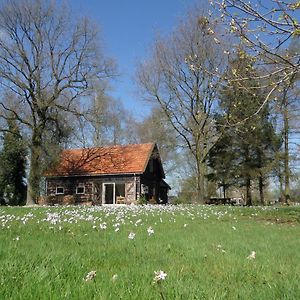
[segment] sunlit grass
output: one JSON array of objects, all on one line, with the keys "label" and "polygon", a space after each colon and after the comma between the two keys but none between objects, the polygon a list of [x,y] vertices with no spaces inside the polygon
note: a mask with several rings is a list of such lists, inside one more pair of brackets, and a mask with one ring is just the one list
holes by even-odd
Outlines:
[{"label": "sunlit grass", "polygon": [[[299,222],[300,208],[252,208],[193,206],[159,207],[145,206],[147,207],[119,207],[85,208],[81,207],[23,208],[0,208],[0,299],[190,299],[300,299],[300,226]],[[154,282],[155,272],[160,270],[167,274],[165,280]],[[96,276],[89,280],[85,280],[90,271],[96,271]],[[254,259],[246,259],[253,250],[256,254]],[[155,233],[149,234],[149,226]],[[134,237],[130,239],[130,233],[135,233]]]}]

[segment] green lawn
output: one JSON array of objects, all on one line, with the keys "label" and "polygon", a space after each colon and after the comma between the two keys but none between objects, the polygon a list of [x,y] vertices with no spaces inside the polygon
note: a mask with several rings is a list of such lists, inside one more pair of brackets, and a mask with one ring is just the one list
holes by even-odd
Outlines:
[{"label": "green lawn", "polygon": [[[136,206],[134,207],[74,207],[0,208],[0,299],[203,299],[300,299],[300,208],[258,208],[198,206]],[[155,271],[164,271],[167,275],[165,280],[154,282]],[[90,280],[84,280],[90,271],[96,271],[96,276]],[[255,259],[246,259],[255,250]],[[151,226],[155,233],[149,235],[148,230]],[[127,238],[131,232],[134,239]]]}]

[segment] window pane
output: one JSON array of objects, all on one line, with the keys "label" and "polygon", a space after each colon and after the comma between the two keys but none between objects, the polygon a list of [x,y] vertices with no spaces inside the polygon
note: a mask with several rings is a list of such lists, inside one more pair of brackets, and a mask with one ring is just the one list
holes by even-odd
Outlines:
[{"label": "window pane", "polygon": [[76,193],[79,194],[84,194],[85,190],[86,189],[82,186],[76,188]]},{"label": "window pane", "polygon": [[57,187],[56,190],[56,194],[64,194],[64,188],[62,187]]},{"label": "window pane", "polygon": [[116,184],[115,187],[115,193],[116,197],[125,197],[125,184]]}]

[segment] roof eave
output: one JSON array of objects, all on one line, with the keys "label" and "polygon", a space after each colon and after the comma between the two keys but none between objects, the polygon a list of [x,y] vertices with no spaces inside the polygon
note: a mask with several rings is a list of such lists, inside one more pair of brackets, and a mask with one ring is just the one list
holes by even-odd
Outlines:
[{"label": "roof eave", "polygon": [[69,174],[65,175],[60,174],[54,175],[46,175],[43,177],[48,178],[58,178],[75,177],[96,177],[113,176],[130,175],[139,175],[144,173],[145,172],[138,171],[137,172],[133,172],[119,173],[108,173],[102,174],[104,173],[96,174]]}]

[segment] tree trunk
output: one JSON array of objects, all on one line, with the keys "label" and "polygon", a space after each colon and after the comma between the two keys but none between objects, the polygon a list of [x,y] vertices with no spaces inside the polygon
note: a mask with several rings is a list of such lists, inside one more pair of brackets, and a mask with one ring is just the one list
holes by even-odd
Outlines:
[{"label": "tree trunk", "polygon": [[250,177],[247,177],[246,180],[246,205],[248,206],[252,206],[252,201],[251,186],[251,181]]},{"label": "tree trunk", "polygon": [[279,202],[282,203],[284,202],[284,197],[283,184],[283,180],[281,170],[279,170],[278,181],[279,179]]},{"label": "tree trunk", "polygon": [[41,160],[40,162],[41,154],[42,137],[41,133],[35,132],[33,132],[31,151],[30,162],[30,168],[28,184],[27,190],[27,194],[26,205],[32,205],[36,203],[39,196],[40,190],[41,168]]},{"label": "tree trunk", "polygon": [[285,185],[284,190],[284,197],[285,203],[288,203],[290,199],[290,178],[289,159],[289,127],[288,110],[287,105],[285,102],[284,112],[283,116],[284,116],[284,162],[284,181]]},{"label": "tree trunk", "polygon": [[261,173],[259,176],[259,187],[260,201],[262,205],[265,205],[264,190],[264,188],[263,177]]},{"label": "tree trunk", "polygon": [[205,164],[199,160],[197,160],[197,201],[200,203],[204,203],[205,193],[205,186],[204,182],[205,172]]}]

